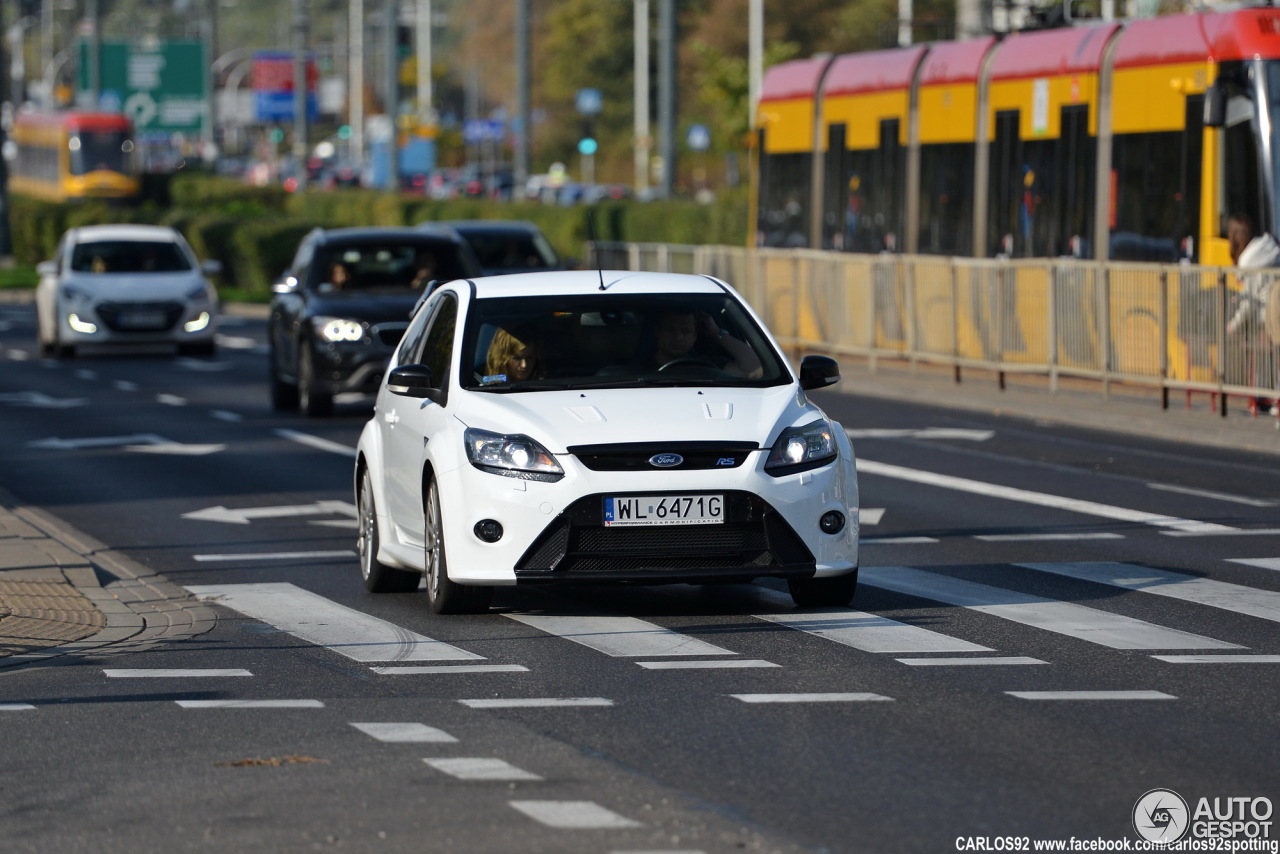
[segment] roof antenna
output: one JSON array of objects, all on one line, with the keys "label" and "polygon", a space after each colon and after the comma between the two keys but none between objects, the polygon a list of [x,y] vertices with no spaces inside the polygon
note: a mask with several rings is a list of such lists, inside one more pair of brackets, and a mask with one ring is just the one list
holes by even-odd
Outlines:
[{"label": "roof antenna", "polygon": [[604,282],[601,262],[601,258],[595,226],[595,211],[593,207],[587,210],[587,220],[588,228],[596,260],[596,265],[600,280],[599,291],[605,291],[606,287]]}]

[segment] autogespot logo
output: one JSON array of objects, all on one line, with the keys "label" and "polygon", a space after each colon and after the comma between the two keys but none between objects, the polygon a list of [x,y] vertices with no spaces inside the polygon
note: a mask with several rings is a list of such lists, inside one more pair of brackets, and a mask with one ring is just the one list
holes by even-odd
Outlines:
[{"label": "autogespot logo", "polygon": [[1153,789],[1144,794],[1134,806],[1132,819],[1135,830],[1145,840],[1158,843],[1170,843],[1178,841],[1186,834],[1189,826],[1189,812],[1185,800],[1174,791],[1166,789]]}]

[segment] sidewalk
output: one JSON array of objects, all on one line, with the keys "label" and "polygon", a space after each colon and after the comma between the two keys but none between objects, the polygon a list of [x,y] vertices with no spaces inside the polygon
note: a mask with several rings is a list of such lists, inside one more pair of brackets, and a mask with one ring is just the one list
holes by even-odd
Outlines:
[{"label": "sidewalk", "polygon": [[38,510],[21,506],[8,494],[0,490],[0,670],[80,654],[103,654],[138,650],[154,644],[195,636],[211,629],[216,621],[215,613],[160,576]]}]

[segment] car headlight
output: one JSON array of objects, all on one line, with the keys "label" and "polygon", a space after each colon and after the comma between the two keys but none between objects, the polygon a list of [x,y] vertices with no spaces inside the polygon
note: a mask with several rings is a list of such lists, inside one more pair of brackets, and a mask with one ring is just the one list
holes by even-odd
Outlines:
[{"label": "car headlight", "polygon": [[547,482],[559,481],[564,475],[564,471],[551,454],[542,445],[525,435],[498,434],[468,427],[464,435],[467,456],[472,465],[487,472],[508,477]]},{"label": "car headlight", "polygon": [[316,317],[311,320],[317,336],[324,341],[332,343],[341,342],[354,342],[361,341],[365,335],[365,328],[360,322],[352,320],[332,317]]},{"label": "car headlight", "polygon": [[815,468],[828,462],[838,455],[838,447],[834,430],[830,422],[824,418],[809,424],[784,430],[772,448],[765,464],[765,469],[773,474],[784,474],[809,468]]}]

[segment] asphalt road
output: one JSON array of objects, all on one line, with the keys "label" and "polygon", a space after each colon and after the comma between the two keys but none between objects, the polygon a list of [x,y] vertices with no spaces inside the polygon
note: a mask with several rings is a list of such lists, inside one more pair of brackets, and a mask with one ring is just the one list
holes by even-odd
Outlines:
[{"label": "asphalt road", "polygon": [[262,321],[229,319],[215,359],[176,359],[169,352],[91,353],[61,363],[36,357],[31,308],[0,305],[0,487],[215,604],[218,623],[199,637],[124,654],[98,653],[0,672],[0,850],[20,852],[280,851],[639,852],[933,852],[1071,838],[1135,843],[1134,805],[1158,787],[1178,793],[1193,813],[1200,798],[1280,798],[1280,632],[1280,458],[842,392],[822,392],[819,402],[851,432],[860,461],[863,513],[862,581],[852,609],[801,611],[772,586],[500,589],[490,615],[432,616],[421,593],[372,596],[358,582],[351,501],[351,450],[370,409],[367,400],[344,401],[333,419],[307,420],[269,410]]}]

